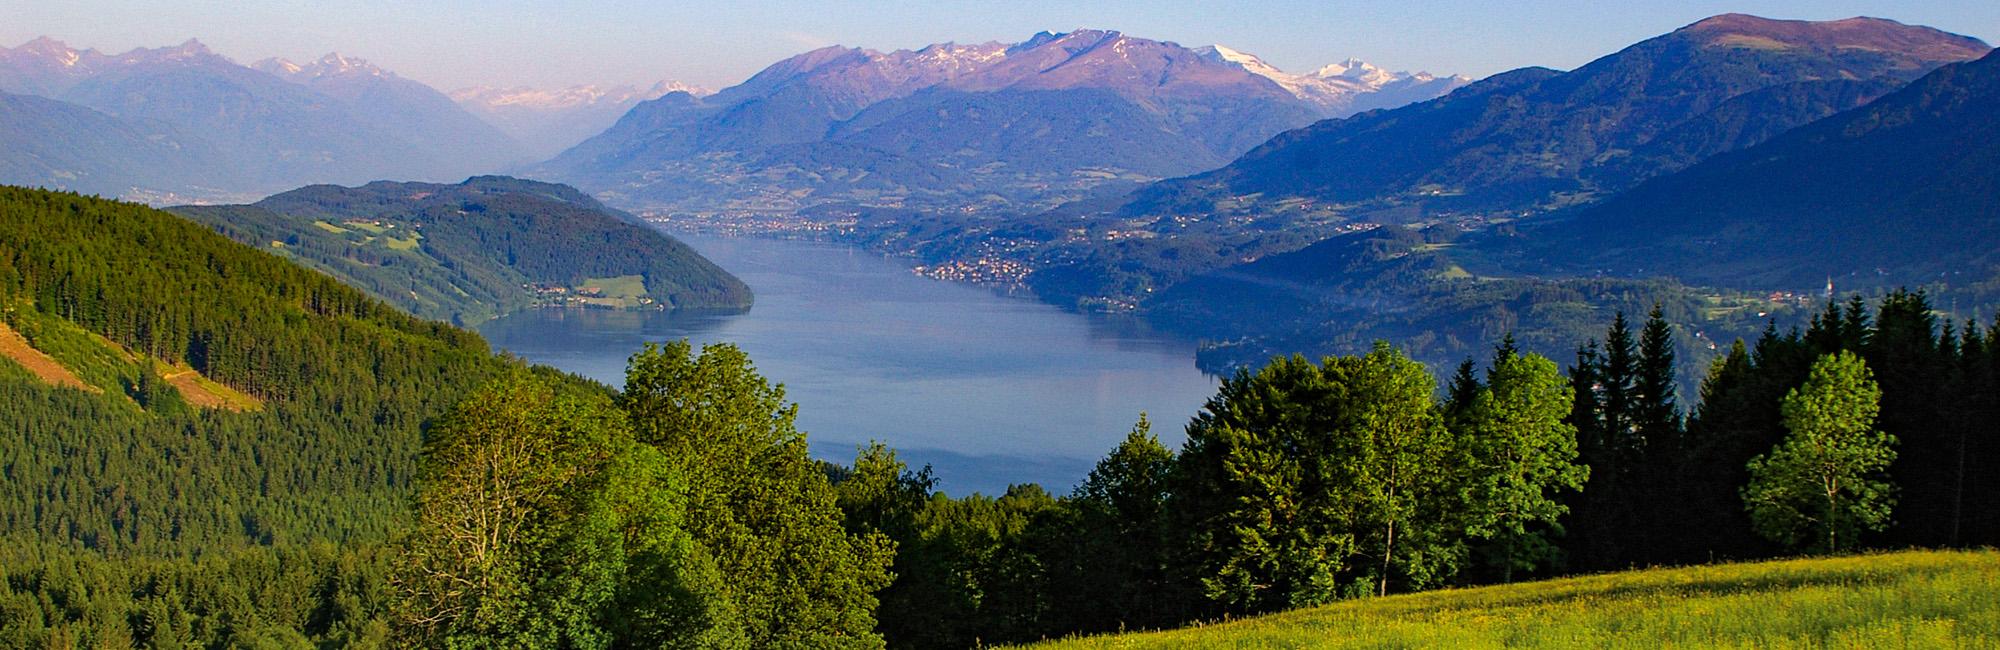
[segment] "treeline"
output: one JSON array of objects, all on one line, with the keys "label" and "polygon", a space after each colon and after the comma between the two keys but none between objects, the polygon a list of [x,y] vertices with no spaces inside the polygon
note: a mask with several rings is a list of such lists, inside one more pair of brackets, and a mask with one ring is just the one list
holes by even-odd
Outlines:
[{"label": "treeline", "polygon": [[[878,446],[838,473],[850,529],[881,532],[896,541],[895,581],[882,593],[881,630],[893,647],[961,647],[1097,632],[1166,627],[1226,616],[1277,611],[1346,597],[1584,572],[1875,547],[1973,547],[2000,543],[2000,435],[1994,431],[2000,327],[1941,324],[1922,293],[1895,292],[1872,312],[1859,300],[1831,307],[1800,331],[1770,330],[1753,345],[1738,344],[1714,363],[1691,414],[1675,391],[1675,332],[1658,311],[1636,327],[1618,315],[1601,341],[1585,344],[1567,373],[1504,340],[1485,364],[1464,363],[1433,399],[1428,375],[1390,349],[1315,364],[1294,357],[1230,378],[1193,423],[1179,452],[1163,447],[1142,422],[1072,494],[1054,498],[1036,486],[1017,486],[998,498],[935,495],[930,472],[906,467]],[[1846,486],[1829,495],[1817,487],[1829,477]],[[1821,446],[1838,452],[1801,459]]]},{"label": "treeline", "polygon": [[1862,360],[1880,391],[1877,428],[1895,438],[1895,459],[1888,469],[1896,503],[1889,525],[1882,531],[1863,531],[1865,545],[1884,547],[1962,547],[2000,544],[2000,432],[1992,425],[2000,419],[2000,325],[1942,322],[1924,292],[1896,291],[1884,297],[1872,312],[1860,298],[1827,307],[1804,328],[1781,332],[1772,326],[1754,344],[1737,343],[1712,365],[1688,416],[1661,376],[1672,363],[1672,347],[1658,345],[1665,324],[1649,322],[1635,351],[1632,334],[1617,322],[1601,345],[1586,346],[1571,371],[1580,396],[1575,414],[1585,459],[1593,469],[1592,486],[1577,504],[1570,567],[1581,570],[1771,556],[1783,548],[1756,534],[1740,493],[1750,481],[1749,463],[1783,441],[1787,432],[1784,399],[1807,381],[1816,362],[1832,354],[1850,353]]},{"label": "treeline", "polygon": [[[1718,360],[1692,417],[1684,417],[1674,392],[1672,330],[1657,312],[1635,330],[1620,317],[1568,372],[1503,340],[1483,364],[1466,364],[1441,388],[1426,368],[1384,345],[1363,356],[1282,359],[1226,380],[1175,451],[1159,443],[1145,419],[1067,496],[1022,484],[997,497],[942,495],[928,469],[911,469],[878,444],[844,467],[810,460],[791,405],[731,346],[649,348],[634,357],[619,393],[528,370],[511,370],[437,420],[426,439],[412,528],[390,545],[356,545],[338,553],[255,550],[122,568],[59,554],[7,575],[5,638],[44,642],[91,638],[168,648],[165,638],[207,645],[301,638],[330,646],[711,647],[969,647],[1073,634],[1164,627],[1376,595],[1589,570],[1871,546],[1992,544],[1992,438],[1979,428],[1949,429],[1937,417],[1975,418],[1952,404],[1991,405],[1994,361],[1993,329],[1936,327],[1922,294],[1896,293],[1874,315],[1858,302],[1828,312],[1803,331],[1771,334]],[[1818,502],[1798,450],[1828,441],[1860,453],[1840,474],[1855,487]],[[1913,536],[1945,530],[1915,511],[1959,503],[1961,539],[1926,542]],[[1914,401],[1899,373],[1947,387]],[[255,587],[216,570],[231,562],[263,578]],[[1948,451],[1964,472],[1930,472]],[[1912,349],[1933,365],[1917,367],[1895,360]],[[1906,409],[1917,402],[1945,407],[1929,416]]]},{"label": "treeline", "polygon": [[1549,565],[1557,559],[1551,535],[1565,511],[1561,498],[1584,487],[1588,472],[1579,462],[1574,426],[1568,425],[1571,391],[1554,362],[1504,346],[1496,350],[1484,374],[1459,385],[1443,401],[1427,368],[1384,345],[1367,354],[1312,362],[1296,356],[1229,378],[1187,429],[1187,440],[1178,453],[1162,445],[1143,419],[1072,494],[1056,499],[1034,486],[1018,486],[999,498],[932,495],[928,470],[911,471],[881,447],[866,450],[839,484],[851,529],[881,532],[896,541],[895,580],[882,594],[881,629],[892,647],[964,647],[1082,633],[1165,627],[1224,616],[1270,612],[1356,597],[1416,590]]}]

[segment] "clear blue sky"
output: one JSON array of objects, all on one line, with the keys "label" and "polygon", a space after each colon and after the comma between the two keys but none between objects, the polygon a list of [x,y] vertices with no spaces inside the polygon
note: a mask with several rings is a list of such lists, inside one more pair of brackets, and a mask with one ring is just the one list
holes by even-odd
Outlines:
[{"label": "clear blue sky", "polygon": [[1530,64],[1568,69],[1637,41],[1716,13],[1737,12],[1784,18],[1828,19],[1870,14],[2000,42],[2000,0],[1785,0],[1584,2],[1572,0],[1473,1],[1469,0],[1270,0],[1256,3],[1068,0],[875,0],[664,2],[660,0],[476,1],[462,0],[263,0],[248,3],[216,0],[0,0],[0,43],[12,47],[42,34],[110,52],[200,38],[219,52],[246,63],[272,55],[305,60],[332,51],[368,59],[412,78],[446,89],[467,85],[567,85],[577,83],[644,83],[667,78],[714,87],[736,83],[778,59],[830,43],[882,49],[911,48],[934,42],[1020,41],[1037,31],[1103,28],[1194,46],[1218,43],[1251,52],[1286,70],[1303,71],[1350,56],[1393,68],[1481,76]]}]

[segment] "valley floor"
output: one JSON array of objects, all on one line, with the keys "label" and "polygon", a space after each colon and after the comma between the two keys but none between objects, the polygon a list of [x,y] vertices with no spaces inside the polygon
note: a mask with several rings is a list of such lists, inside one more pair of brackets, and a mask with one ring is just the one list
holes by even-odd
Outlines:
[{"label": "valley floor", "polygon": [[1037,648],[1498,648],[1502,647],[1657,648],[1989,647],[2000,642],[2000,550],[1959,552],[1913,552],[1647,570],[1491,587],[1439,591],[1356,601],[1174,631],[1094,637],[1042,644]]}]

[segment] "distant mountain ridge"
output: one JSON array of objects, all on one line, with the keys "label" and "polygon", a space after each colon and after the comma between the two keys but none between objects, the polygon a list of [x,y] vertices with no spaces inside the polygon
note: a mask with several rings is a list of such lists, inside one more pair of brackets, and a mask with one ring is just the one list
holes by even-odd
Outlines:
[{"label": "distant mountain ridge", "polygon": [[1862,18],[1824,22],[1784,21],[1726,14],[1647,40],[1567,73],[1533,67],[1493,76],[1437,100],[1318,124],[1281,134],[1222,169],[1148,186],[1118,210],[1127,217],[1269,213],[1281,204],[1302,215],[1393,222],[1462,217],[1507,218],[1591,201],[1722,152],[1752,145],[1795,127],[1862,104],[1942,65],[1983,56],[1990,48],[1976,39],[1880,19]]},{"label": "distant mountain ridge", "polygon": [[280,58],[262,60],[249,66],[342,101],[357,116],[421,150],[456,161],[453,165],[467,174],[495,170],[527,161],[530,155],[524,146],[507,134],[461,107],[450,97],[422,83],[403,78],[365,60],[331,53],[310,63],[299,64]]},{"label": "distant mountain ridge", "polygon": [[712,90],[673,81],[660,81],[649,87],[580,85],[557,89],[541,89],[523,86],[501,88],[485,86],[460,88],[449,93],[450,98],[467,111],[493,125],[523,144],[535,160],[547,159],[607,129],[636,104],[674,93],[686,93],[698,97],[714,94]]},{"label": "distant mountain ridge", "polygon": [[[335,56],[304,66],[276,60],[260,64],[262,70],[238,64],[193,39],[175,47],[137,49],[117,55],[70,47],[46,36],[16,48],[0,48],[0,92],[39,96],[96,112],[121,125],[111,129],[153,134],[155,141],[176,143],[187,155],[167,155],[155,165],[109,174],[102,170],[127,166],[114,158],[116,150],[82,150],[65,162],[37,175],[3,177],[1,181],[53,187],[156,202],[235,199],[315,182],[360,182],[380,178],[457,179],[521,159],[517,143],[468,114],[439,93],[358,60]],[[91,142],[101,136],[72,130],[35,133],[37,149],[61,148],[71,141]],[[63,108],[44,105],[41,125],[70,123],[45,115]],[[24,158],[26,149],[0,150],[0,158]]]},{"label": "distant mountain ridge", "polygon": [[817,205],[846,203],[895,208],[1034,209],[1220,165],[1278,132],[1311,122],[1342,101],[1350,104],[1403,82],[1420,88],[1406,92],[1448,92],[1455,80],[1413,76],[1362,81],[1312,77],[1323,98],[1279,84],[1273,69],[1246,67],[1243,59],[1099,29],[1039,34],[1021,43],[944,44],[891,52],[832,46],[791,57],[707,98],[674,93],[637,105],[614,126],[533,171],[600,192],[624,204],[696,211],[789,211]]}]

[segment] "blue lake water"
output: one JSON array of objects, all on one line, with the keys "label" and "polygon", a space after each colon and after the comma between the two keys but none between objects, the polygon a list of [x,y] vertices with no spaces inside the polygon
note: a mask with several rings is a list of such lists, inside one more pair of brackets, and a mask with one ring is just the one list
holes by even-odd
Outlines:
[{"label": "blue lake water", "polygon": [[858,445],[881,440],[914,466],[931,464],[947,493],[999,493],[1012,483],[1038,482],[1058,494],[1066,493],[1147,412],[1163,442],[1178,447],[1186,424],[1217,386],[1194,365],[1194,342],[1167,337],[1126,318],[1068,313],[1026,298],[913,275],[898,261],[837,244],[774,239],[676,235],[753,287],[756,306],[742,314],[536,310],[491,322],[479,329],[495,345],[524,358],[619,386],[627,357],[645,343],[687,338],[697,345],[727,342],[746,350],[763,376],[786,387],[788,399],[799,404],[798,427],[807,432],[816,456],[849,463]]}]

